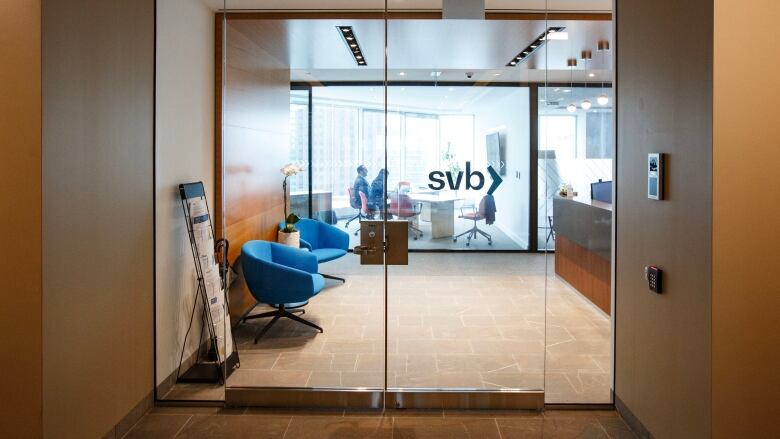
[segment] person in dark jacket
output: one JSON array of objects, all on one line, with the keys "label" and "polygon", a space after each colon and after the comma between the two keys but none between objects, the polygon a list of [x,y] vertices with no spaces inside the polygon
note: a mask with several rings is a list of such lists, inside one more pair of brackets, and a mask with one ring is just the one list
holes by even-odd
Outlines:
[{"label": "person in dark jacket", "polygon": [[383,212],[385,208],[385,180],[388,173],[385,169],[381,169],[376,177],[371,184],[369,200],[369,203],[372,209],[378,211]]},{"label": "person in dark jacket", "polygon": [[486,224],[489,225],[493,224],[495,222],[496,210],[497,212],[495,201],[493,195],[486,195],[484,198],[484,213]]},{"label": "person in dark jacket", "polygon": [[363,165],[357,166],[357,176],[353,184],[353,198],[351,201],[353,206],[361,206],[361,202],[360,193],[361,192],[368,198],[370,194],[369,184],[366,178],[368,173],[367,168]]}]

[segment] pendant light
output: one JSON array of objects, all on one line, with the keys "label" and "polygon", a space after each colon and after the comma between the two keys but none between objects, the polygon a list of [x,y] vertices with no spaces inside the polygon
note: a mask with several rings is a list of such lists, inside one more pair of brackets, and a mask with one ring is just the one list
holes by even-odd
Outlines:
[{"label": "pendant light", "polygon": [[[570,90],[574,89],[573,88],[573,69],[577,64],[576,58],[571,58],[567,60],[567,65],[570,70]],[[577,107],[574,103],[570,103],[566,108],[568,112],[573,113],[577,111]]]},{"label": "pendant light", "polygon": [[[602,66],[606,67],[605,57],[605,53],[609,48],[609,41],[603,40],[598,42],[597,51],[601,53],[602,57]],[[604,82],[602,78],[602,90],[600,95],[598,96],[597,101],[599,105],[604,106],[609,105],[609,98],[606,94],[604,90]]]},{"label": "pendant light", "polygon": [[[585,64],[585,69],[588,73],[590,62],[592,58],[592,54],[591,50],[583,50],[581,53],[581,58]],[[591,108],[592,104],[587,98],[580,103],[581,108],[587,111]],[[593,74],[592,72],[587,76],[592,76]]]}]

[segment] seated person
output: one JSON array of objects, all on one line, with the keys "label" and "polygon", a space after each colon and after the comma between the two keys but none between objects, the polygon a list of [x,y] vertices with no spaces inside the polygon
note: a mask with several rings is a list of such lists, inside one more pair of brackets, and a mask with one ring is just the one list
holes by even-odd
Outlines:
[{"label": "seated person", "polygon": [[381,169],[376,177],[371,184],[369,197],[369,205],[372,210],[381,211],[385,211],[385,180],[388,173],[385,169]]},{"label": "seated person", "polygon": [[366,178],[367,174],[367,168],[363,165],[357,166],[357,176],[353,184],[353,199],[351,202],[353,206],[361,206],[361,202],[360,193],[361,192],[368,198],[370,194],[369,184]]}]

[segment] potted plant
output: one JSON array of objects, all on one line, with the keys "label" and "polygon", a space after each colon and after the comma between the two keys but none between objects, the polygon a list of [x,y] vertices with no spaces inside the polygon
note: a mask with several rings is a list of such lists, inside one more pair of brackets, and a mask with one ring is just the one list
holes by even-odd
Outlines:
[{"label": "potted plant", "polygon": [[295,224],[299,221],[299,217],[293,213],[288,213],[288,201],[287,197],[288,191],[288,179],[297,174],[303,170],[302,166],[294,163],[289,163],[280,170],[284,177],[282,186],[283,190],[284,204],[284,212],[285,226],[278,231],[277,236],[277,241],[282,244],[297,248],[300,246],[300,232],[295,228]]}]

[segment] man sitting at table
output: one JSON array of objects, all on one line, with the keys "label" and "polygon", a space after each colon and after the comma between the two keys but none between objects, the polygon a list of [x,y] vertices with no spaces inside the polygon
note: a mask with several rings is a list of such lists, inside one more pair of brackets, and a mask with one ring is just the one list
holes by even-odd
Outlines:
[{"label": "man sitting at table", "polygon": [[357,176],[353,184],[353,200],[351,200],[353,205],[357,206],[361,206],[361,199],[359,193],[361,192],[368,198],[370,194],[369,184],[366,178],[368,172],[366,167],[363,165],[357,166]]}]

